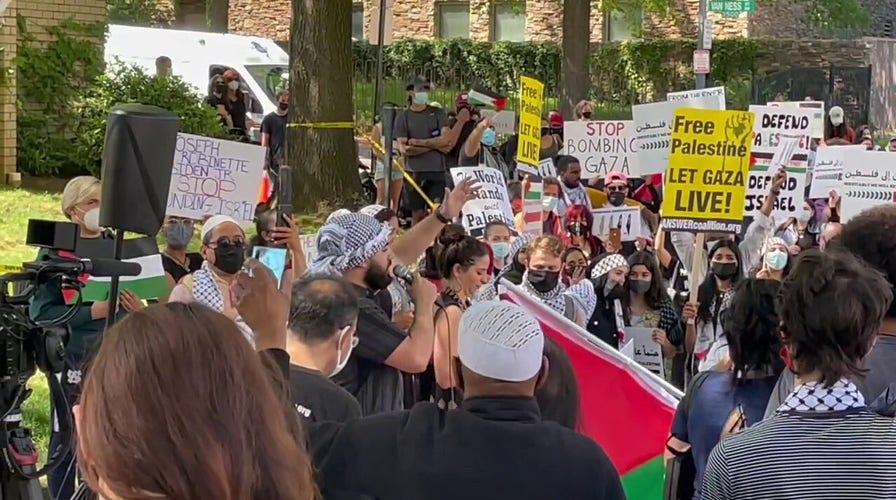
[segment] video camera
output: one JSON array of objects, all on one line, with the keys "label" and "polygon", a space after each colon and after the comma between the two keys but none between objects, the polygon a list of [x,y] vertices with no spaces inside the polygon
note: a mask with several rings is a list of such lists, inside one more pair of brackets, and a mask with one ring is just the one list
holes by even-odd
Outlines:
[{"label": "video camera", "polygon": [[[37,455],[29,429],[21,426],[21,405],[31,395],[26,383],[39,370],[45,374],[50,390],[54,408],[69,408],[58,377],[64,367],[64,347],[69,336],[68,323],[81,305],[80,291],[83,285],[80,279],[87,274],[98,277],[135,276],[141,272],[141,265],[109,259],[79,259],[75,255],[80,227],[72,223],[37,220],[28,220],[26,244],[42,249],[36,261],[24,263],[22,271],[0,275],[0,449],[7,467],[0,467],[0,484],[4,485],[0,500],[42,498],[36,479],[57,465],[66,454],[73,433],[69,411],[56,411],[57,429],[61,436],[55,449],[50,450],[46,466],[37,470]],[[50,320],[36,321],[29,315],[29,303],[38,288],[52,281],[58,281],[61,292],[72,291],[76,296],[64,314]]]}]

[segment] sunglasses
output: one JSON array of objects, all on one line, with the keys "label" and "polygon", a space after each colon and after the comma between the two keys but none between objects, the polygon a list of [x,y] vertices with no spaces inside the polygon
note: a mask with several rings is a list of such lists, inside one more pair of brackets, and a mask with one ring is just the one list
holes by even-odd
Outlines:
[{"label": "sunglasses", "polygon": [[607,186],[607,191],[612,192],[619,192],[626,191],[628,187],[624,186]]},{"label": "sunglasses", "polygon": [[221,237],[210,245],[212,249],[213,248],[221,248],[238,247],[240,248],[245,247],[245,242],[244,238],[240,237],[231,238],[224,236],[226,237]]}]

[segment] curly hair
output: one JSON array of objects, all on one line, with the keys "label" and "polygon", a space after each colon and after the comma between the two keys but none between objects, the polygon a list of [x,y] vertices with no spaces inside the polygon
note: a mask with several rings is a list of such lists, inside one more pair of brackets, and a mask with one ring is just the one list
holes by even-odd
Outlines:
[{"label": "curly hair", "polygon": [[[883,272],[892,286],[896,281],[896,231],[896,205],[888,204],[868,209],[853,217],[843,226],[839,237],[833,240],[827,248],[842,248],[859,257],[871,266]],[[890,304],[887,317],[896,317],[896,302]]]},{"label": "curly hair", "polygon": [[722,323],[734,369],[734,377],[739,381],[743,380],[746,372],[771,368],[775,374],[779,374],[785,366],[779,355],[781,344],[779,333],[779,320],[776,310],[775,299],[780,287],[780,281],[765,279],[748,279],[738,284],[729,306],[722,314]]},{"label": "curly hair", "polygon": [[489,256],[489,250],[486,244],[471,236],[452,232],[444,233],[439,236],[437,243],[438,250],[435,257],[438,272],[441,278],[447,279],[452,277],[454,267],[458,265],[467,270],[478,258]]},{"label": "curly hair", "polygon": [[776,302],[783,336],[798,374],[821,373],[824,384],[829,385],[842,378],[856,379],[864,376],[863,360],[869,352],[877,335],[882,321],[893,298],[892,287],[883,274],[864,263],[850,252],[834,249],[823,252],[814,249],[802,252],[789,276],[782,283]]}]

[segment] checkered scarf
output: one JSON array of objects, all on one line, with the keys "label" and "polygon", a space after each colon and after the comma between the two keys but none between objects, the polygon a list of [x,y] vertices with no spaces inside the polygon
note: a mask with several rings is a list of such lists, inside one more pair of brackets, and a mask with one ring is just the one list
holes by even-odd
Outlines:
[{"label": "checkered scarf", "polygon": [[778,409],[778,413],[793,411],[841,411],[853,408],[860,408],[865,406],[864,398],[855,384],[845,379],[842,379],[827,387],[820,382],[809,382],[797,387]]},{"label": "checkered scarf", "polygon": [[[596,280],[607,275],[612,270],[620,267],[625,269],[625,273],[628,274],[629,267],[626,259],[620,254],[615,253],[604,256],[592,269],[591,274],[591,280]],[[614,299],[613,304],[616,327],[619,335],[619,344],[623,345],[625,337],[625,327],[624,312],[622,302],[618,299]],[[603,296],[603,289],[601,293]]]},{"label": "checkered scarf", "polygon": [[368,262],[388,245],[392,232],[392,228],[389,224],[379,222],[372,216],[356,213],[348,213],[334,217],[320,228],[316,241],[317,253],[309,266],[308,272],[330,274],[339,274]]},{"label": "checkered scarf", "polygon": [[203,261],[201,268],[193,273],[193,283],[192,292],[194,300],[218,312],[222,312],[224,308],[224,302],[222,293],[214,277],[213,272],[210,268],[208,262]]},{"label": "checkered scarf", "polygon": [[575,317],[570,314],[574,311],[567,311],[568,304],[570,299],[574,305],[581,308],[586,315],[590,317],[596,307],[597,301],[597,297],[592,284],[587,281],[583,281],[575,285],[568,287],[561,281],[553,290],[544,293],[540,292],[533,287],[528,280],[528,270],[523,276],[521,287],[530,295],[537,298],[546,305],[558,313],[567,317]]}]

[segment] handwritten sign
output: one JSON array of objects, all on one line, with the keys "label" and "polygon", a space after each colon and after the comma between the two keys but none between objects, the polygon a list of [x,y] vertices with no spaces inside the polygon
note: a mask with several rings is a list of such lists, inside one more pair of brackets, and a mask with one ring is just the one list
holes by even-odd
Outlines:
[{"label": "handwritten sign", "polygon": [[592,231],[593,235],[605,241],[609,238],[610,229],[615,228],[620,230],[621,241],[634,241],[639,237],[643,236],[642,231],[640,207],[630,206],[615,207],[605,206],[604,208],[596,209],[592,211],[594,222]]},{"label": "handwritten sign", "polygon": [[716,103],[711,109],[726,110],[726,93],[724,87],[713,87],[704,89],[673,92],[667,94],[667,101],[684,101],[690,99],[696,98],[711,97],[715,99]]},{"label": "handwritten sign", "polygon": [[774,101],[767,103],[767,107],[775,107],[789,109],[805,109],[812,110],[812,117],[810,125],[810,137],[820,139],[824,138],[825,116],[825,103],[822,101]]},{"label": "handwritten sign", "polygon": [[[778,222],[797,215],[804,200],[812,117],[813,111],[807,109],[760,106],[750,106],[749,110],[755,114],[754,133],[752,149],[753,164],[750,170],[747,192],[746,214],[749,214],[760,207],[771,185],[771,180],[779,167],[783,167],[787,170],[788,180],[774,204],[772,215]],[[783,155],[789,156],[788,160],[779,160]],[[782,146],[786,147],[787,151],[782,150]]]},{"label": "handwritten sign", "polygon": [[884,151],[864,151],[856,149],[847,150],[844,157],[843,190],[841,194],[841,222],[846,223],[853,217],[866,209],[885,204],[896,202],[896,164],[893,160],[893,153]]},{"label": "handwritten sign", "polygon": [[300,239],[304,253],[306,257],[306,263],[309,264],[313,261],[317,254],[317,249],[316,242],[318,234],[314,233],[312,234],[308,234],[300,235]]},{"label": "handwritten sign", "polygon": [[625,327],[625,337],[632,345],[626,348],[633,354],[632,359],[660,377],[664,377],[664,366],[661,346],[652,339],[653,331],[651,328],[636,327]]},{"label": "handwritten sign", "polygon": [[469,177],[475,179],[480,185],[476,198],[465,203],[462,209],[462,224],[470,234],[477,237],[481,236],[486,225],[493,221],[502,221],[512,228],[514,224],[514,218],[504,178],[501,172],[496,169],[483,166],[476,167],[458,167],[450,169],[453,179],[457,182]]},{"label": "handwritten sign", "polygon": [[491,117],[494,128],[496,133],[510,135],[516,133],[516,114],[514,111],[508,110],[497,111],[488,109],[480,109],[479,111],[482,117]]},{"label": "handwritten sign", "polygon": [[546,158],[540,161],[537,166],[532,166],[524,164],[519,164],[517,169],[521,172],[530,174],[538,178],[549,177],[556,177],[556,168],[552,158]]},{"label": "handwritten sign", "polygon": [[539,165],[541,146],[541,114],[543,107],[543,97],[544,87],[543,83],[533,78],[520,76],[520,117],[517,156],[518,163],[523,163],[535,166]]},{"label": "handwritten sign", "polygon": [[745,200],[745,181],[750,165],[750,154],[754,115],[748,112],[680,108],[675,111],[668,171],[664,177],[665,193],[662,205],[663,227],[671,231],[738,233],[741,229]]},{"label": "handwritten sign", "polygon": [[719,99],[715,96],[704,96],[671,101],[664,101],[632,106],[632,114],[636,132],[636,142],[638,158],[637,171],[633,170],[632,174],[640,176],[664,173],[668,164],[671,141],[672,119],[676,108],[724,109],[724,101],[719,108]]},{"label": "handwritten sign", "polygon": [[866,147],[862,145],[852,145],[850,146],[837,146],[819,147],[816,152],[814,169],[810,186],[809,198],[816,199],[829,197],[831,190],[841,194],[843,187],[843,176],[844,158],[847,151],[851,150],[866,151]]},{"label": "handwritten sign", "polygon": [[564,153],[577,158],[582,166],[582,179],[601,178],[611,171],[620,171],[627,174],[638,171],[638,158],[636,140],[636,133],[633,121],[568,121],[564,123]]},{"label": "handwritten sign", "polygon": [[227,215],[246,225],[253,222],[259,184],[262,174],[266,148],[250,144],[179,133],[177,139],[166,213],[170,216],[184,217],[200,220],[209,215]]}]

